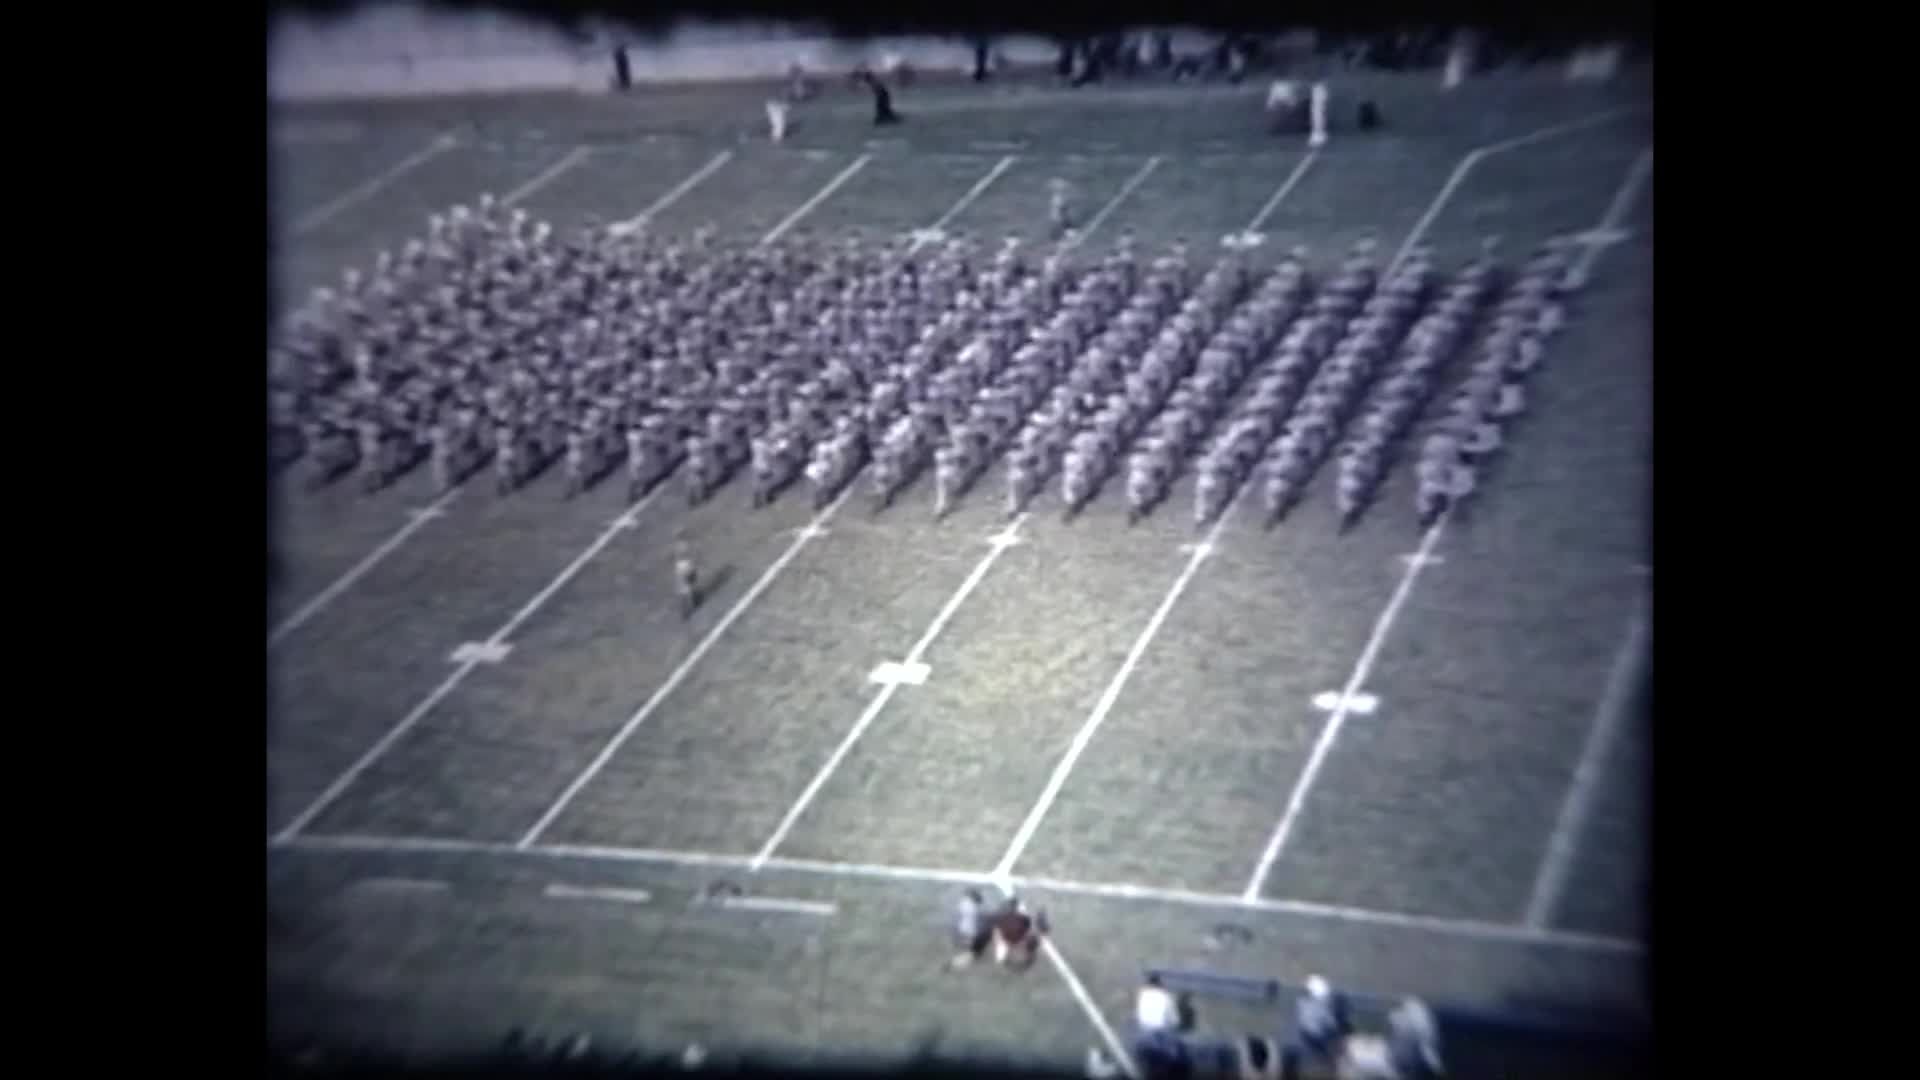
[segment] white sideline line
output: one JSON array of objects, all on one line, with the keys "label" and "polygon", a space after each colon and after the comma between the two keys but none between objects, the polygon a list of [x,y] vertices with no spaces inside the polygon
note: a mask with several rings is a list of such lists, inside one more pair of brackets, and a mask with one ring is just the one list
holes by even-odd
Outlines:
[{"label": "white sideline line", "polygon": [[1112,1027],[1077,975],[1061,954],[1050,935],[1041,935],[1040,942],[1041,949],[1062,979],[1108,1048],[1109,1053],[1129,1080],[1137,1080],[1140,1074],[1137,1066],[1124,1043],[1120,1040]]},{"label": "white sideline line", "polygon": [[[1194,551],[1122,662],[1055,769],[994,870],[997,879],[1008,876],[1058,796],[1075,765],[1115,703],[1139,662],[1202,564],[1211,553],[1234,508],[1230,502]],[[1245,231],[1252,231],[1278,208],[1282,198],[1296,186],[1319,156],[1316,149],[1303,158],[1275,194],[1258,211]]]},{"label": "white sideline line", "polygon": [[[1274,863],[1283,851],[1314,782],[1331,751],[1390,630],[1421,572],[1432,562],[1432,554],[1450,518],[1450,507],[1429,528],[1369,637],[1336,706],[1327,719],[1278,822],[1263,851],[1242,897],[1250,901],[1258,898]],[[1474,166],[1487,157],[1551,137],[1593,126],[1631,110],[1617,108],[1580,121],[1553,126],[1468,151],[1407,237],[1382,278],[1390,277],[1423,237]]]},{"label": "white sideline line", "polygon": [[1356,695],[1370,673],[1388,634],[1443,533],[1448,518],[1443,514],[1428,530],[1386,606],[1377,620],[1335,707],[1330,714],[1290,795],[1280,820],[1265,847],[1242,898],[1250,901],[1258,899],[1268,874],[1290,836],[1314,781],[1329,755],[1348,716],[1352,713]]},{"label": "white sideline line", "polygon": [[516,204],[571,169],[577,166],[589,156],[591,148],[580,145],[557,161],[553,165],[505,196],[502,201],[506,206]]},{"label": "white sideline line", "polygon": [[1547,127],[1471,150],[1463,157],[1428,208],[1413,228],[1381,279],[1385,280],[1403,262],[1449,201],[1453,193],[1477,164],[1487,157],[1552,137],[1598,125],[1637,110],[1631,106],[1604,111],[1584,119]]},{"label": "white sideline line", "polygon": [[1533,929],[1544,929],[1559,904],[1591,806],[1594,790],[1609,749],[1624,718],[1625,706],[1644,648],[1648,627],[1644,610],[1637,606],[1623,643],[1609,671],[1602,696],[1566,796],[1549,839],[1547,851],[1538,872],[1523,917],[1523,924]]},{"label": "white sideline line", "polygon": [[456,145],[454,138],[447,133],[436,137],[425,147],[393,166],[325,204],[305,214],[292,225],[288,235],[296,236],[316,228],[341,212],[370,197],[409,171]]},{"label": "white sideline line", "polygon": [[559,883],[553,883],[546,886],[542,895],[554,899],[573,899],[638,904],[648,904],[653,897],[647,890],[599,887],[582,887]]},{"label": "white sideline line", "polygon": [[761,238],[760,245],[770,245],[816,208],[869,163],[872,155],[863,153],[847,167],[831,179],[812,197],[775,226]]},{"label": "white sideline line", "polygon": [[960,200],[930,226],[931,231],[943,229],[978,198],[987,188],[1018,160],[1018,155],[1011,154],[1004,157],[963,195]]},{"label": "white sideline line", "polygon": [[1155,155],[1147,160],[1144,164],[1096,214],[1088,223],[1084,230],[1077,231],[1061,245],[1062,249],[1071,249],[1084,242],[1104,221],[1163,161],[1163,156]]},{"label": "white sideline line", "polygon": [[1316,148],[1310,150],[1298,163],[1283,183],[1259,210],[1243,231],[1248,232],[1256,231],[1278,207],[1318,158],[1320,150]]},{"label": "white sideline line", "polygon": [[[333,782],[313,803],[278,834],[280,841],[295,836],[337,800],[367,768],[380,758],[480,664],[478,658],[461,662],[444,681]],[[550,582],[548,586],[518,611],[488,639],[488,644],[499,644],[542,606],[617,536],[626,531],[628,521],[647,506],[664,488],[658,486],[644,498],[629,508]]]},{"label": "white sideline line", "polygon": [[643,225],[659,213],[676,202],[733,158],[735,152],[728,150],[719,153],[698,170],[686,178],[632,218],[620,223],[614,227],[617,232],[629,232]]},{"label": "white sideline line", "polygon": [[[1205,909],[1280,914],[1364,925],[1385,926],[1446,935],[1543,947],[1630,954],[1643,950],[1639,942],[1596,935],[1300,901],[1264,898],[1249,902],[1239,895],[1118,883],[1099,883],[1024,876],[998,880],[992,873],[779,857],[768,858],[762,869],[841,878],[885,880],[917,884],[976,885],[1166,904]],[[527,847],[498,842],[337,834],[300,836],[273,844],[273,848],[318,853],[398,854],[521,857],[649,865],[671,868],[746,869],[754,862],[750,855],[570,844],[546,844]]]},{"label": "white sideline line", "polygon": [[1140,886],[1123,883],[1094,883],[1032,877],[1011,879],[1025,889],[1225,910],[1252,911],[1324,919],[1330,921],[1400,928],[1465,938],[1592,951],[1637,953],[1643,946],[1630,940],[1573,932],[1566,932],[1474,920],[1396,912],[1314,902],[1266,898],[1251,900],[1230,894]]},{"label": "white sideline line", "polygon": [[[751,869],[758,870],[774,852],[856,743],[902,685],[897,679],[886,683],[872,698],[850,730],[796,800],[757,854]],[[962,603],[978,586],[994,563],[1012,544],[995,542],[951,596],[901,662],[904,667],[919,663],[927,650],[957,612]],[[1008,527],[1004,535],[1011,538],[1030,515],[1021,512]]]},{"label": "white sideline line", "polygon": [[[667,679],[628,721],[581,775],[577,777],[522,838],[518,847],[531,847],[565,808],[604,766],[631,735],[686,676],[725,631],[775,579],[811,540],[822,533],[821,527],[834,516],[854,490],[860,469],[855,472],[837,497],[796,534],[795,540],[671,673]],[[864,156],[812,200],[816,203],[855,168],[864,164],[868,157]],[[799,217],[797,212],[761,242],[767,243]],[[986,188],[984,182],[963,196],[962,206]]]},{"label": "white sideline line", "polygon": [[439,514],[458,492],[457,488],[444,493],[422,511],[413,514],[410,521],[300,608],[271,630],[267,643],[269,651],[336,600],[359,579],[396,550],[415,532]]},{"label": "white sideline line", "polygon": [[774,856],[763,862],[760,868],[823,875],[897,880],[910,882],[961,885],[977,885],[990,884],[989,875],[973,871],[895,866],[880,864],[852,863]]}]

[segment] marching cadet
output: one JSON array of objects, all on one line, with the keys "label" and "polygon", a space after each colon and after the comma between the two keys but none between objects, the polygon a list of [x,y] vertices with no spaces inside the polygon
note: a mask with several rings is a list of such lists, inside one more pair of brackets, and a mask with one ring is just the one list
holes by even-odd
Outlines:
[{"label": "marching cadet", "polygon": [[627,466],[629,481],[628,502],[636,502],[644,495],[649,479],[647,475],[651,455],[641,427],[636,424],[628,427],[625,432],[627,452]]},{"label": "marching cadet", "polygon": [[891,436],[873,460],[871,473],[872,499],[871,512],[876,515],[882,510],[890,507],[900,482],[899,450]]},{"label": "marching cadet", "polygon": [[437,492],[444,493],[452,489],[454,482],[454,437],[447,422],[443,421],[433,425],[430,431],[430,463]]},{"label": "marching cadet", "polygon": [[690,617],[698,604],[698,575],[690,547],[683,535],[677,535],[674,542],[673,555],[676,586],[683,620]]},{"label": "marching cadet", "polygon": [[697,435],[687,437],[685,446],[686,452],[685,492],[688,507],[696,506],[706,498],[710,491],[717,467],[709,441]]},{"label": "marching cadet", "polygon": [[1378,445],[1371,443],[1351,443],[1343,448],[1344,455],[1336,478],[1336,501],[1342,532],[1351,527],[1361,511],[1371,482],[1379,473]]},{"label": "marching cadet", "polygon": [[383,432],[378,422],[370,417],[361,420],[358,426],[360,461],[363,479],[363,490],[370,493],[379,490],[385,480],[386,466]]},{"label": "marching cadet", "polygon": [[1040,458],[1036,448],[1022,444],[1009,456],[1007,471],[1007,501],[1005,517],[1010,520],[1019,514],[1038,482],[1037,477],[1040,466]]},{"label": "marching cadet", "polygon": [[813,454],[805,469],[805,475],[813,488],[812,507],[816,513],[824,509],[829,500],[834,476],[838,471],[834,460],[836,447],[830,442],[816,446]]},{"label": "marching cadet", "polygon": [[519,469],[518,450],[512,427],[506,423],[496,426],[495,442],[496,493],[505,496],[514,489]]},{"label": "marching cadet", "polygon": [[1129,525],[1137,524],[1145,515],[1152,502],[1165,490],[1166,467],[1158,452],[1150,451],[1143,456],[1136,456],[1131,463],[1126,490],[1129,505],[1127,521]]},{"label": "marching cadet", "polygon": [[565,438],[565,460],[566,481],[565,498],[571,498],[581,493],[585,486],[587,460],[586,439],[582,431],[577,428],[572,428],[567,431]]},{"label": "marching cadet", "polygon": [[1085,453],[1075,448],[1066,451],[1062,473],[1062,500],[1064,504],[1062,520],[1070,520],[1090,495],[1092,464]]},{"label": "marching cadet", "polygon": [[1194,527],[1199,530],[1211,523],[1220,513],[1226,500],[1229,486],[1223,465],[1210,455],[1201,464],[1197,479],[1193,520]]},{"label": "marching cadet", "polygon": [[935,520],[944,520],[950,510],[951,499],[958,485],[965,448],[965,427],[957,428],[955,442],[944,444],[937,448],[935,454],[935,481],[936,497]]}]

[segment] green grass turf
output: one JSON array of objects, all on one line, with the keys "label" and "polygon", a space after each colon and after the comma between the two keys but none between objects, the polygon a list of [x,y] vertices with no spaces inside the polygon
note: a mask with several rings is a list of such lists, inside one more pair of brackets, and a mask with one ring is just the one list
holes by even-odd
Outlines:
[{"label": "green grass turf", "polygon": [[[1320,775],[1266,896],[1517,923],[1631,609],[1645,552],[1650,416],[1651,195],[1644,195],[1531,386],[1532,409],[1414,589],[1366,682],[1380,709],[1350,722]],[[801,224],[814,232],[888,234],[934,223],[1008,152],[1019,159],[948,224],[987,238],[1042,228],[1049,177],[1070,178],[1090,213],[1156,155],[1162,160],[1104,221],[1092,248],[1131,228],[1147,249],[1187,236],[1201,252],[1249,221],[1300,161],[1302,146],[1260,133],[1255,99],[1219,94],[977,96],[953,87],[900,96],[909,121],[872,146],[859,101],[836,97],[804,112],[790,146],[753,141],[760,89],[724,88],[617,99],[562,97],[280,109],[275,168],[281,290],[295,296],[421,231],[426,213],[523,185],[583,143],[592,153],[524,201],[530,212],[564,226],[634,216],[724,150],[735,157],[657,216],[656,228],[762,236],[862,153],[871,160]],[[286,1023],[358,1026],[423,1051],[539,1021],[674,1049],[682,1041],[899,1057],[925,1049],[1072,1064],[1095,1036],[1051,971],[1010,982],[936,977],[949,887],[776,877],[767,892],[845,897],[843,914],[812,930],[775,919],[728,923],[684,904],[712,874],[581,865],[566,874],[636,874],[673,897],[644,910],[598,913],[540,897],[552,863],[517,864],[522,886],[438,895],[360,895],[350,885],[368,858],[284,852],[273,856],[274,984]],[[1168,616],[1015,868],[1022,874],[1239,893],[1326,718],[1310,699],[1344,684],[1418,540],[1403,463],[1374,511],[1349,535],[1335,536],[1325,482],[1275,531],[1239,516]],[[781,855],[986,871],[996,862],[1187,558],[1186,485],[1154,517],[1124,528],[1114,488],[1070,525],[1050,494],[926,653],[931,679],[891,699],[786,835]],[[1000,521],[997,469],[948,521],[934,524],[924,483],[876,518],[855,502],[799,553],[548,829],[547,841],[754,853],[872,699],[871,668],[902,657],[977,564]],[[737,485],[692,511],[669,489],[523,623],[505,662],[475,670],[357,780],[309,831],[516,841],[788,546],[810,512],[796,496],[751,513]],[[271,653],[270,829],[286,823],[448,677],[452,650],[493,633],[593,542],[623,508],[617,483],[564,502],[553,476],[514,496],[466,491]],[[1377,87],[1392,131],[1336,138],[1264,224],[1263,258],[1299,242],[1325,262],[1370,232],[1394,251],[1470,148],[1645,98],[1644,90],[1572,90],[1548,82],[1490,81],[1451,98],[1391,79]],[[1498,1003],[1517,993],[1620,1002],[1636,989],[1631,960],[1263,914],[1244,967],[1286,977],[1311,967],[1367,988]],[[1651,131],[1644,116],[1488,158],[1454,192],[1426,237],[1449,266],[1499,232],[1515,257],[1549,233],[1596,223]],[[277,502],[275,622],[364,557],[431,497],[417,474],[382,493],[286,491]],[[1058,896],[1062,946],[1113,1023],[1122,1025],[1139,965],[1188,960],[1208,911]],[[1611,756],[1556,926],[1638,937],[1639,744],[1630,738]],[[464,141],[318,226],[291,236],[291,224],[452,128]],[[685,532],[718,584],[687,625],[673,613],[668,544]],[[508,873],[483,857],[397,861],[442,878]]]}]

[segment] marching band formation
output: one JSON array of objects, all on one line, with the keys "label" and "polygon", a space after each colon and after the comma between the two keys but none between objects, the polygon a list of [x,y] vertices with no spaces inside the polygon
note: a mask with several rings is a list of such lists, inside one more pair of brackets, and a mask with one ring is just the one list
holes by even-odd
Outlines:
[{"label": "marching band formation", "polygon": [[1068,515],[1117,485],[1133,521],[1155,510],[1185,471],[1194,472],[1193,524],[1213,523],[1243,490],[1257,493],[1270,523],[1288,512],[1329,457],[1335,458],[1334,496],[1343,523],[1357,519],[1382,488],[1396,442],[1413,431],[1463,349],[1473,358],[1418,442],[1414,509],[1424,523],[1475,491],[1475,462],[1501,448],[1503,426],[1525,409],[1524,384],[1565,319],[1562,298],[1579,285],[1573,240],[1549,239],[1516,274],[1500,268],[1494,239],[1466,265],[1444,274],[1424,248],[1383,269],[1373,242],[1365,239],[1322,281],[1298,248],[1264,269],[1233,253],[1200,268],[1184,241],[1149,259],[1125,233],[1105,256],[1082,259],[1071,232],[1038,253],[1011,236],[989,255],[970,239],[825,242],[805,236],[747,247],[720,242],[709,228],[683,239],[584,231],[563,241],[546,225],[489,197],[429,219],[427,234],[317,294],[292,316],[272,350],[271,453],[321,485],[353,473],[369,492],[424,464],[437,487],[450,490],[487,466],[503,494],[558,465],[572,497],[622,469],[633,500],[674,475],[691,505],[745,472],[757,508],[803,477],[822,506],[860,479],[877,509],[930,469],[937,514],[946,514],[1002,460],[1006,512],[1018,513],[1052,482]]}]

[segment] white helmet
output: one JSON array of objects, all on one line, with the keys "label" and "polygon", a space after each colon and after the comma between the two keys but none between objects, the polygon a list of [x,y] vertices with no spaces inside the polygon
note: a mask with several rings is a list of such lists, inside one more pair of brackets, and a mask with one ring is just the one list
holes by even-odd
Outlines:
[{"label": "white helmet", "polygon": [[1316,974],[1307,976],[1305,987],[1309,996],[1319,999],[1328,997],[1331,992],[1331,987],[1327,980],[1322,976]]}]

